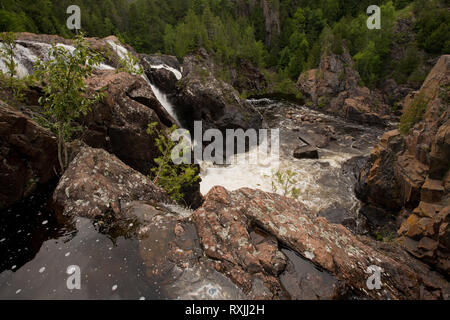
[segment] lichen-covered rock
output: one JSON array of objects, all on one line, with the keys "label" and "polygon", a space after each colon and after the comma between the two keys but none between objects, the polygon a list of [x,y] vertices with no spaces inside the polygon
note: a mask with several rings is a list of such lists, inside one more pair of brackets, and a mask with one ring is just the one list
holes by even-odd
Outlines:
[{"label": "lichen-covered rock", "polygon": [[33,193],[37,189],[55,180],[56,178],[55,168],[58,168],[57,153],[57,145],[55,136],[49,131],[41,127],[29,117],[0,101],[0,209],[10,206]]},{"label": "lichen-covered rock", "polygon": [[[261,298],[277,298],[284,295],[278,277],[264,269],[264,263],[268,252],[260,252],[266,249],[258,245],[250,234],[257,228],[277,239],[278,244],[289,248],[311,263],[329,273],[333,278],[333,284],[327,294],[328,298],[351,297],[373,299],[415,299],[424,298],[435,299],[450,298],[448,282],[435,273],[430,271],[425,265],[409,257],[394,243],[383,249],[378,248],[377,242],[366,238],[356,237],[347,229],[341,225],[331,224],[324,218],[313,215],[300,202],[277,195],[249,189],[241,189],[231,193],[220,187],[214,187],[206,197],[205,204],[194,213],[194,219],[202,245],[207,256],[216,260],[216,268],[228,276],[248,294]],[[376,266],[382,269],[381,278],[382,286],[380,290],[370,290],[367,286],[370,266]],[[255,294],[254,284],[261,281],[264,289]],[[313,285],[309,288],[318,288]]]},{"label": "lichen-covered rock", "polygon": [[93,218],[110,213],[120,215],[125,204],[132,201],[148,201],[154,203],[162,202],[171,203],[170,199],[164,190],[156,186],[145,176],[126,165],[115,156],[103,150],[84,147],[70,164],[69,167],[61,178],[53,194],[53,202],[58,212],[62,214]]},{"label": "lichen-covered rock", "polygon": [[444,273],[449,274],[450,270],[450,230],[449,226],[450,220],[450,206],[444,206],[425,202],[421,202],[418,207],[414,210],[404,222],[398,232],[402,237],[401,241],[407,250],[413,255],[431,264]]}]

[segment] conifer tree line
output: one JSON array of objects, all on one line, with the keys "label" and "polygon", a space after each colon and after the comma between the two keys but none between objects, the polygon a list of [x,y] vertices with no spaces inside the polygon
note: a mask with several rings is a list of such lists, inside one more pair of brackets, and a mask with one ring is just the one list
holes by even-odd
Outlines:
[{"label": "conifer tree line", "polygon": [[[89,36],[103,37],[113,34],[143,53],[162,53],[174,55],[180,58],[201,47],[206,48],[221,64],[236,65],[243,59],[250,61],[257,67],[269,68],[295,82],[301,72],[318,66],[324,48],[340,53],[348,49],[366,86],[376,86],[387,73],[396,72],[399,82],[421,77],[419,51],[435,56],[450,52],[450,12],[448,0],[228,0],[13,0],[0,0],[0,31],[24,31],[36,33],[57,34],[66,37],[74,37],[66,27],[66,8],[74,3],[82,8],[82,29]],[[413,23],[414,41],[408,44],[408,58],[395,68],[387,68],[393,41],[402,36],[394,32],[396,20],[414,15]],[[264,1],[271,10],[279,13],[280,33],[269,44],[266,40],[266,19],[262,5]],[[382,11],[382,30],[370,30],[366,28],[367,7],[374,4],[380,6]]]}]

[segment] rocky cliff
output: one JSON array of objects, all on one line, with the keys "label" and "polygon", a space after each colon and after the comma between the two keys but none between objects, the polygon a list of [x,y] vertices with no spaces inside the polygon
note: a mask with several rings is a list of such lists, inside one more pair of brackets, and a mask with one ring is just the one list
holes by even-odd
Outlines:
[{"label": "rocky cliff", "polygon": [[441,57],[427,78],[419,91],[407,97],[404,102],[405,108],[401,124],[404,132],[411,126],[407,134],[397,130],[386,133],[377,147],[373,150],[368,166],[362,171],[360,179],[360,195],[370,204],[398,213],[401,226],[398,231],[402,243],[411,254],[428,262],[440,270],[448,274],[449,270],[449,205],[450,176],[449,172],[450,132],[450,106],[448,97],[450,78],[450,56],[446,55]]},{"label": "rocky cliff", "polygon": [[353,60],[344,46],[342,55],[334,53],[329,49],[325,50],[321,58],[319,68],[310,70],[301,74],[296,85],[309,101],[310,105],[333,113],[348,119],[364,123],[383,124],[390,114],[390,108],[385,102],[381,93],[361,86],[361,79],[359,73],[355,70]]}]

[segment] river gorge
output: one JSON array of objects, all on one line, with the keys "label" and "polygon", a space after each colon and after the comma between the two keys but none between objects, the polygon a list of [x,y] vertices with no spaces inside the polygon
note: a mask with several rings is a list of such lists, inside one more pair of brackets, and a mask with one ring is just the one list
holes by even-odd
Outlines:
[{"label": "river gorge", "polygon": [[[14,150],[4,160],[5,186],[15,183],[23,188],[19,195],[4,186],[1,193],[5,195],[0,212],[0,299],[234,299],[377,299],[448,298],[449,288],[445,272],[449,258],[442,247],[446,242],[445,217],[433,222],[438,230],[436,235],[424,227],[417,232],[413,227],[420,210],[434,210],[430,219],[445,211],[441,206],[426,209],[431,197],[436,204],[443,198],[444,188],[426,189],[429,171],[421,170],[422,182],[419,187],[399,173],[395,162],[402,157],[397,152],[411,141],[397,133],[398,117],[352,108],[354,101],[346,98],[347,115],[274,97],[242,99],[234,88],[215,77],[213,62],[203,50],[185,58],[181,66],[175,57],[160,55],[142,55],[133,67],[144,70],[142,76],[119,71],[118,61],[136,53],[113,36],[105,39],[90,38],[88,42],[92,48],[113,52],[87,82],[90,90],[106,92],[106,99],[79,121],[84,130],[70,146],[71,164],[60,178],[55,173],[55,141],[52,133],[38,125],[33,119],[40,112],[32,102],[16,108],[1,104],[0,126],[5,123],[3,151]],[[236,163],[221,166],[204,160],[199,164],[201,182],[187,194],[191,205],[176,203],[147,177],[156,152],[153,140],[146,133],[147,124],[155,120],[162,128],[175,124],[189,128],[191,120],[203,121],[207,128],[280,129],[280,154],[255,163],[248,159],[262,158],[257,147],[236,155]],[[39,56],[51,60],[45,53],[53,42],[72,52],[70,41],[54,36],[21,34],[15,54],[20,78],[33,73],[33,64]],[[293,198],[274,188],[274,175],[287,170],[294,172],[298,198]],[[383,208],[376,200],[389,195],[377,182],[386,178],[394,190],[408,187],[409,198],[403,193],[393,198],[402,205]],[[366,289],[367,271],[375,265],[383,269],[384,288],[377,292]],[[448,149],[448,117],[438,123],[444,133],[434,134],[433,150]],[[81,271],[81,286],[77,289],[68,289],[74,265]],[[448,56],[444,56],[433,72],[448,80]],[[399,229],[404,242],[400,245],[385,239]],[[428,156],[432,150],[417,149],[441,165],[443,152]],[[420,242],[422,237],[442,243],[439,249]],[[35,102],[40,90],[31,88],[26,99]],[[434,254],[429,260],[415,251],[421,249]],[[386,177],[380,163],[393,172]],[[412,213],[406,210],[414,210],[414,220],[402,218]],[[395,213],[405,204],[402,216]],[[301,154],[305,148],[314,156]],[[6,72],[6,64],[0,63],[0,68]],[[44,153],[50,159],[43,164]]]}]

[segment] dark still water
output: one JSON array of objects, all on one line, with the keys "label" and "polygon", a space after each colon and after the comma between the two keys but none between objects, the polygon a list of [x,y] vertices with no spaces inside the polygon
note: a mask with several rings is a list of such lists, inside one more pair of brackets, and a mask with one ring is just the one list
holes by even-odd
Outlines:
[{"label": "dark still water", "polygon": [[[114,240],[98,232],[93,221],[81,218],[72,221],[58,222],[45,207],[45,195],[41,195],[44,200],[38,197],[0,214],[0,299],[148,299],[162,298],[157,284],[149,283],[149,279],[145,277],[145,266],[139,254],[139,239],[127,239],[120,237]],[[73,265],[79,266],[81,271],[81,290],[69,290],[67,286],[67,268]]]}]

